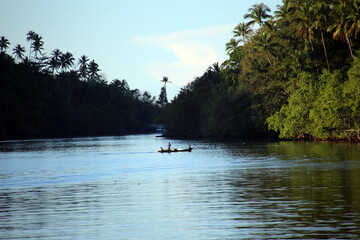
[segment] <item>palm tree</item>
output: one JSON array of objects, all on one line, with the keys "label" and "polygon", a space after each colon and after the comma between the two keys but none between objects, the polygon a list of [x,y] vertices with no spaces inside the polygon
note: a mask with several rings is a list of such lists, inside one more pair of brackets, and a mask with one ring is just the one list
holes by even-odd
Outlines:
[{"label": "palm tree", "polygon": [[353,7],[349,9],[353,10],[349,13],[348,21],[349,19],[350,24],[349,33],[353,33],[356,40],[357,36],[357,33],[359,29],[360,25],[360,3],[356,1],[353,1],[352,6],[353,4]]},{"label": "palm tree", "polygon": [[292,19],[292,23],[294,23],[295,33],[295,35],[299,36],[304,37],[308,40],[312,50],[313,52],[314,50],[312,42],[313,28],[312,22],[313,24],[313,13],[311,7],[308,3],[304,3],[298,7],[295,17]]},{"label": "palm tree", "polygon": [[1,36],[0,41],[0,53],[6,52],[6,50],[9,46],[10,43],[8,39],[7,39],[3,36]]},{"label": "palm tree", "polygon": [[166,85],[169,81],[169,83],[173,83],[167,79],[169,78],[165,76],[164,76],[162,80],[159,81],[164,82],[164,86],[166,89]]},{"label": "palm tree", "polygon": [[341,2],[340,0],[339,4],[334,6],[334,10],[332,12],[333,14],[334,24],[328,27],[328,31],[336,30],[333,33],[333,38],[335,39],[339,39],[346,42],[348,45],[351,56],[354,57],[351,44],[350,39],[349,33],[352,26],[352,25],[349,20],[349,15],[348,6],[346,2]]},{"label": "palm tree", "polygon": [[233,38],[227,43],[226,44],[226,51],[228,55],[230,55],[235,52],[238,46],[239,42],[240,41]]},{"label": "palm tree", "polygon": [[319,30],[321,34],[321,38],[323,46],[324,53],[328,70],[330,71],[330,68],[328,59],[327,54],[326,47],[323,34],[323,30],[326,29],[327,17],[326,9],[324,4],[320,3],[318,3],[313,6],[314,11],[314,20],[312,26],[315,30]]},{"label": "palm tree", "polygon": [[159,81],[164,82],[164,86],[161,88],[161,92],[159,96],[159,101],[162,103],[160,104],[163,108],[168,102],[167,98],[166,85],[168,82],[171,83],[171,81],[169,81],[167,76],[165,76]]},{"label": "palm tree", "polygon": [[270,19],[272,16],[268,14],[271,11],[269,7],[266,5],[262,3],[260,4],[255,4],[250,8],[248,10],[250,13],[244,15],[244,18],[249,19],[247,18],[253,19],[247,24],[253,26],[256,23],[258,23],[260,27],[261,31],[265,20],[268,19]]},{"label": "palm tree", "polygon": [[279,45],[280,44],[274,41],[273,42],[273,37],[270,33],[266,32],[263,32],[263,33],[257,36],[254,40],[254,45],[255,49],[259,50],[262,52],[264,52],[271,67],[273,67],[273,65],[269,55],[276,56],[276,49]]},{"label": "palm tree", "polygon": [[54,57],[51,57],[49,61],[47,63],[49,67],[47,68],[50,69],[51,69],[52,75],[53,76],[54,76],[55,70],[59,68],[60,64]]},{"label": "palm tree", "polygon": [[89,63],[88,67],[89,75],[90,78],[89,79],[91,83],[95,78],[99,77],[98,71],[99,72],[100,72],[99,65],[93,60]]},{"label": "palm tree", "polygon": [[243,42],[245,43],[248,39],[248,37],[253,31],[250,27],[250,25],[251,24],[242,22],[243,23],[239,23],[234,29],[233,34],[234,32],[234,37],[241,37]]},{"label": "palm tree", "polygon": [[32,42],[34,41],[36,33],[33,31],[29,31],[26,36],[27,36],[26,39],[26,40],[30,42],[29,58],[30,61],[31,59],[31,55],[32,49],[31,51],[32,46]]},{"label": "palm tree", "polygon": [[220,74],[221,68],[219,64],[219,62],[215,62],[214,64],[213,62],[213,65],[209,67],[209,70],[214,73],[219,74]]},{"label": "palm tree", "polygon": [[278,10],[274,11],[276,19],[279,20],[288,21],[289,14],[292,12],[292,5],[290,4],[290,0],[283,0],[283,5],[278,5],[276,6]]},{"label": "palm tree", "polygon": [[66,70],[72,66],[74,62],[74,60],[75,60],[73,56],[70,52],[66,52],[66,53],[61,55],[60,57],[60,61],[61,71],[64,72],[64,68]]},{"label": "palm tree", "polygon": [[84,103],[86,102],[87,96],[91,86],[94,81],[100,76],[98,72],[100,72],[99,65],[93,60],[89,63],[88,68],[88,87],[84,96]]},{"label": "palm tree", "polygon": [[22,48],[20,44],[17,44],[15,48],[13,50],[13,54],[14,54],[16,59],[21,60],[23,60],[25,49],[23,46]]},{"label": "palm tree", "polygon": [[35,34],[33,38],[32,46],[33,50],[33,51],[35,54],[35,58],[38,59],[37,53],[38,55],[38,53],[42,54],[42,52],[41,52],[44,48],[43,49],[44,42],[42,40],[43,37],[37,34]]},{"label": "palm tree", "polygon": [[48,63],[49,66],[52,70],[52,75],[54,75],[55,70],[59,69],[61,66],[61,58],[62,54],[60,50],[58,49],[56,49],[52,51],[50,61]]},{"label": "palm tree", "polygon": [[87,78],[88,72],[88,65],[87,63],[89,60],[87,56],[84,55],[80,57],[79,61],[78,61],[80,65],[79,68],[80,77],[84,80]]}]

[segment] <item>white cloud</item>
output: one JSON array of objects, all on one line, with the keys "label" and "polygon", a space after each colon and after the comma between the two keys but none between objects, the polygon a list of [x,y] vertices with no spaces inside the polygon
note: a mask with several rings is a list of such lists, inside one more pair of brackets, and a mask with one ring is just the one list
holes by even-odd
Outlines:
[{"label": "white cloud", "polygon": [[175,55],[176,59],[172,61],[150,62],[144,68],[145,71],[156,79],[160,79],[164,76],[168,76],[170,81],[176,86],[183,86],[194,79],[196,76],[200,76],[205,70],[215,62],[220,62],[224,60],[225,56],[225,43],[231,38],[231,31],[234,25],[228,25],[216,26],[198,30],[180,31],[164,35],[142,36],[136,36],[131,39],[133,43],[143,45],[155,46],[170,51]]}]

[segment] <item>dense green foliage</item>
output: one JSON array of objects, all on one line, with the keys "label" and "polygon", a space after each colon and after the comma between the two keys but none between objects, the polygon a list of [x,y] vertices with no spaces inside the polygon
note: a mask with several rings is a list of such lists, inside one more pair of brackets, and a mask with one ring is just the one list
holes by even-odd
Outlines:
[{"label": "dense green foliage", "polygon": [[[56,137],[85,136],[96,135],[117,135],[148,132],[152,130],[149,125],[159,112],[159,106],[155,103],[155,99],[148,92],[140,93],[137,89],[131,90],[125,80],[114,80],[108,84],[99,73],[99,66],[94,60],[90,61],[86,56],[81,56],[77,70],[74,66],[74,59],[71,53],[62,53],[56,48],[49,57],[41,53],[43,43],[40,36],[30,31],[27,36],[33,36],[30,49],[29,57],[25,57],[25,49],[18,44],[13,50],[15,59],[6,53],[9,44],[6,38],[1,38],[0,71],[0,139],[23,138]],[[40,39],[40,43],[33,44]]]},{"label": "dense green foliage", "polygon": [[[273,17],[269,8],[263,4],[254,4],[244,17],[251,21],[241,23],[234,28],[234,37],[225,45],[229,58],[220,67],[216,64],[199,77],[182,89],[168,107],[164,118],[169,136],[178,137],[206,137],[204,136],[235,138],[270,138],[279,136],[283,138],[330,139],[359,139],[360,121],[360,58],[355,54],[360,47],[358,35],[360,24],[360,2],[356,0],[283,0],[283,5],[278,5]],[[252,26],[258,26],[257,30]]]}]

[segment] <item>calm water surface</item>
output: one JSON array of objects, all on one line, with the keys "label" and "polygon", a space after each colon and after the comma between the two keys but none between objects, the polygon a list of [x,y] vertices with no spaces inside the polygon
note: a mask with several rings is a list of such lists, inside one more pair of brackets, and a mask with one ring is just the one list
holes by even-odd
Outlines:
[{"label": "calm water surface", "polygon": [[16,141],[0,142],[0,239],[201,239],[310,239],[360,239],[360,146],[356,144],[283,142],[273,143],[223,143],[208,141],[171,141],[173,147],[187,147],[190,143],[194,148],[193,152],[163,154],[156,152],[161,146],[166,147],[168,140],[150,135],[137,135],[133,136]]}]

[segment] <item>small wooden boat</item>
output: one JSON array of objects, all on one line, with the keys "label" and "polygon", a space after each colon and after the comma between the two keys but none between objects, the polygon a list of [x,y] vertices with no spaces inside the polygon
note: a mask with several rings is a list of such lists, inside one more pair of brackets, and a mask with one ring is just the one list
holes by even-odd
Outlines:
[{"label": "small wooden boat", "polygon": [[158,149],[158,152],[163,153],[178,152],[191,152],[193,148],[190,147],[186,149],[180,149],[182,148],[176,149],[176,148],[168,150],[169,149],[162,149],[162,147],[159,151]]}]

